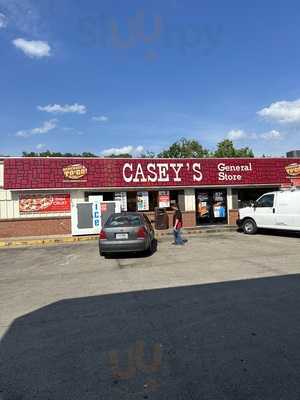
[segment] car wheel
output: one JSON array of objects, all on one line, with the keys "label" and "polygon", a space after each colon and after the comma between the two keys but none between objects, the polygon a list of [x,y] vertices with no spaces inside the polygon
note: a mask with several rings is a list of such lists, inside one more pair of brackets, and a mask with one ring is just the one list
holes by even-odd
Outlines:
[{"label": "car wheel", "polygon": [[243,222],[242,226],[243,232],[246,234],[250,234],[248,235],[255,234],[257,231],[257,226],[254,220],[250,219],[247,219]]},{"label": "car wheel", "polygon": [[150,244],[147,250],[146,251],[146,255],[150,255],[151,256],[154,252],[154,243],[153,239],[150,243]]}]

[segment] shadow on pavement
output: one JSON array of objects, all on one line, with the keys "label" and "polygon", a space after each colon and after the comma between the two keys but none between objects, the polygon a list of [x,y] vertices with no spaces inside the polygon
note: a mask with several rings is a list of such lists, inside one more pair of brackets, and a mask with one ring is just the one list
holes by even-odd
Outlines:
[{"label": "shadow on pavement", "polygon": [[[281,230],[269,229],[262,229],[260,228],[256,234],[256,235],[263,236],[286,237],[297,238],[300,238],[300,232],[296,231]],[[242,229],[237,229],[237,232],[242,234],[245,235]]]},{"label": "shadow on pavement", "polygon": [[300,232],[296,231],[279,230],[261,229],[258,232],[259,235],[283,237],[300,238]]},{"label": "shadow on pavement", "polygon": [[300,399],[300,282],[299,275],[288,276],[135,292],[65,300],[47,306],[15,320],[0,343],[0,396],[1,400],[104,399],[235,399],[248,400],[257,399]]}]

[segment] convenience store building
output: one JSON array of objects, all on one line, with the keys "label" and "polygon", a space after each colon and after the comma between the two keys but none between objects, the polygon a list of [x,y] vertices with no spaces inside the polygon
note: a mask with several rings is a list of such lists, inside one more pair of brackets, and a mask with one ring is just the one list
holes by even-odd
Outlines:
[{"label": "convenience store building", "polygon": [[119,200],[123,210],[146,212],[153,220],[155,207],[167,208],[170,219],[172,215],[170,205],[176,201],[183,212],[184,226],[188,227],[210,224],[235,224],[238,208],[246,205],[264,193],[294,184],[299,186],[300,170],[300,158],[281,158],[169,159],[67,158],[9,158],[0,159],[0,237],[70,234],[72,209],[79,203],[99,198],[108,201]]}]

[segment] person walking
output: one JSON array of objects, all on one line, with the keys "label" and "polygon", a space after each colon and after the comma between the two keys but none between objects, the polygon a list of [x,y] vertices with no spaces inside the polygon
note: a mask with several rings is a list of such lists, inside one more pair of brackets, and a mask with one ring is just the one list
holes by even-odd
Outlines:
[{"label": "person walking", "polygon": [[183,225],[182,214],[177,204],[174,204],[172,208],[173,208],[174,212],[173,217],[173,225],[174,241],[173,245],[184,245],[185,241],[182,238],[181,233],[181,229]]}]

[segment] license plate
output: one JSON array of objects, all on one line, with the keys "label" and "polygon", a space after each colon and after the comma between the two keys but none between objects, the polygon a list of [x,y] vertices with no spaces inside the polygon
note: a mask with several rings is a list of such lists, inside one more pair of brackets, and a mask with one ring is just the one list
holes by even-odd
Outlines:
[{"label": "license plate", "polygon": [[116,239],[128,239],[128,233],[118,233],[120,234],[116,234]]}]

